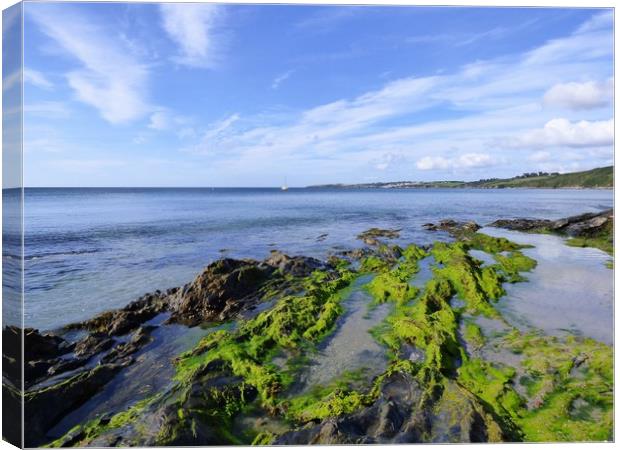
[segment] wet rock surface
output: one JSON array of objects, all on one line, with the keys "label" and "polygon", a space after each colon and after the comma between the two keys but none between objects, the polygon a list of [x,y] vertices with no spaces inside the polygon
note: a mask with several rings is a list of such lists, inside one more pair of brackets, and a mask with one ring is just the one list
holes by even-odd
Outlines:
[{"label": "wet rock surface", "polygon": [[[56,335],[49,333],[42,334],[37,330],[30,328],[26,328],[23,333],[24,351],[24,382],[27,387],[48,374],[49,369],[59,364],[62,356],[72,352],[73,345]],[[4,328],[3,333],[4,344],[3,363],[3,371],[15,386],[21,384],[21,371],[20,367],[22,343],[22,334],[19,328],[12,326]]]},{"label": "wet rock surface", "polygon": [[297,277],[304,277],[310,275],[315,270],[323,268],[324,264],[320,261],[314,258],[302,256],[289,256],[277,250],[272,250],[270,255],[264,262],[265,265],[279,270],[284,274],[285,274]]},{"label": "wet rock surface", "polygon": [[357,235],[357,239],[362,240],[365,244],[373,246],[374,245],[378,245],[380,242],[379,238],[390,239],[395,239],[400,237],[400,229],[389,229],[371,228]]},{"label": "wet rock surface", "polygon": [[[28,417],[28,426],[34,430],[29,445],[38,445],[46,441],[45,434],[59,419],[85,402],[100,390],[121,370],[134,362],[133,356],[152,341],[151,333],[156,327],[147,323],[162,313],[169,314],[168,323],[179,323],[193,327],[204,322],[224,321],[236,316],[240,311],[253,309],[263,298],[262,287],[276,288],[282,295],[287,293],[294,279],[306,277],[316,270],[327,266],[317,259],[301,256],[290,256],[274,250],[265,261],[221,259],[208,266],[194,281],[182,287],[147,294],[123,308],[105,312],[83,322],[68,325],[57,334],[28,329],[24,330],[25,353],[24,372],[29,410],[34,412]],[[5,372],[17,381],[21,377],[18,353],[4,352],[3,357]],[[21,351],[21,331],[16,327],[6,327],[3,332],[7,350]],[[75,342],[70,342],[61,337],[65,333],[87,333]],[[62,407],[58,408],[58,402],[63,402]]]},{"label": "wet rock surface", "polygon": [[465,233],[471,233],[475,232],[482,227],[476,223],[472,221],[456,221],[452,219],[445,219],[437,223],[427,223],[423,225],[423,228],[430,231],[444,231],[449,233],[453,235],[457,235]]},{"label": "wet rock surface", "polygon": [[[488,442],[490,434],[496,433],[498,426],[484,411],[483,407],[469,394],[454,383],[448,383],[437,399],[428,398],[422,385],[410,374],[398,372],[384,380],[379,397],[372,405],[352,414],[338,418],[332,418],[284,434],[275,439],[274,445],[339,444],[386,444],[435,442],[439,443],[456,442]],[[489,426],[494,430],[489,432]]]},{"label": "wet rock surface", "polygon": [[[337,253],[349,260],[363,259],[359,271],[336,255],[325,264],[316,259],[273,252],[263,261],[224,258],[211,264],[191,282],[183,287],[145,295],[127,306],[66,327],[67,335],[26,330],[27,342],[36,347],[26,357],[30,383],[26,396],[27,420],[31,433],[25,445],[34,446],[50,443],[49,429],[98,393],[151,344],[155,327],[220,323],[263,304],[271,305],[261,313],[236,322],[235,327],[218,329],[174,360],[176,375],[164,389],[125,410],[97,418],[72,430],[53,444],[66,446],[219,445],[253,441],[252,431],[232,429],[233,419],[253,407],[274,421],[281,420],[286,429],[268,433],[260,443],[291,444],[372,444],[434,442],[480,442],[524,439],[513,420],[519,415],[539,412],[549,397],[570,386],[556,374],[565,367],[588,374],[606,367],[599,344],[579,340],[580,349],[573,357],[569,353],[575,345],[520,334],[513,329],[505,347],[528,355],[528,365],[518,375],[535,378],[541,369],[547,385],[514,392],[515,374],[505,362],[482,360],[486,336],[461,328],[464,311],[476,316],[499,317],[492,304],[503,294],[502,285],[512,274],[530,267],[515,243],[474,233],[480,228],[476,223],[446,220],[426,228],[445,231],[457,238],[455,243],[439,242],[430,247],[386,245],[377,239],[397,237],[400,230],[369,229],[361,239],[372,247]],[[369,277],[364,287],[375,281],[368,308],[384,303],[394,310],[373,331],[377,343],[389,347],[394,359],[380,375],[372,374],[370,392],[338,382],[317,397],[283,397],[287,384],[299,378],[299,361],[308,361],[307,351],[334,334],[346,312],[345,292],[356,289],[353,280]],[[413,289],[409,283],[419,269],[418,260],[432,258],[436,263],[426,285]],[[561,227],[585,230],[607,225],[610,216],[569,219]],[[466,253],[477,245],[498,256],[498,264],[483,268]],[[575,417],[587,416],[590,407],[582,393],[579,399],[569,398],[566,409]],[[600,393],[608,375],[603,373],[589,391]],[[552,362],[538,362],[536,348],[544,348]],[[19,330],[6,328],[5,338],[19,342]],[[525,422],[518,424],[531,433],[538,428]],[[609,410],[600,408],[595,415],[606,418]],[[274,354],[285,359],[281,365],[276,364]],[[2,355],[10,364],[12,355]],[[76,331],[79,337],[66,337]]]},{"label": "wet rock surface", "polygon": [[597,234],[607,226],[613,222],[613,208],[599,213],[587,213],[557,220],[520,218],[496,220],[488,226],[518,231],[535,232],[553,232],[573,237],[589,237]]},{"label": "wet rock surface", "polygon": [[148,294],[120,309],[105,312],[83,322],[72,324],[64,328],[67,330],[77,330],[82,329],[101,334],[105,334],[109,336],[122,336],[138,328],[146,321],[169,309],[168,301],[169,297],[177,292],[179,288],[175,288],[164,292],[158,291]]},{"label": "wet rock surface", "polygon": [[289,256],[281,252],[274,250],[267,259],[261,262],[250,260],[221,259],[211,264],[192,282],[180,289],[168,298],[168,308],[172,313],[170,322],[194,326],[204,322],[221,321],[231,318],[243,309],[251,308],[261,300],[261,290],[268,281],[276,284],[285,282],[285,277],[304,277],[325,265],[317,259],[301,256]]},{"label": "wet rock surface", "polygon": [[240,307],[239,302],[245,303],[251,301],[248,297],[257,295],[259,289],[274,269],[270,267],[259,268],[255,261],[247,260],[236,260],[226,258],[215,262],[210,265],[192,282],[182,288],[169,299],[169,307],[172,311],[170,322],[180,323],[190,326],[194,326],[206,321],[223,320],[222,312],[234,306]]},{"label": "wet rock surface", "polygon": [[86,371],[55,385],[26,393],[24,403],[27,430],[25,445],[29,447],[35,447],[44,444],[46,431],[62,417],[85,402],[94,395],[124,367],[130,362],[125,360],[123,363],[99,365],[92,370]]}]

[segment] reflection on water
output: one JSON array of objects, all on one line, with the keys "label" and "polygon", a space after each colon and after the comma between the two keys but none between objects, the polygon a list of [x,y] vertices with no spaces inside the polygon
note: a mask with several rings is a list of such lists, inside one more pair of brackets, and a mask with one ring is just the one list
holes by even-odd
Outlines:
[{"label": "reflection on water", "polygon": [[483,251],[479,250],[471,249],[468,253],[474,258],[482,262],[482,267],[495,264],[496,262],[492,255]]},{"label": "reflection on water", "polygon": [[[173,359],[183,352],[194,347],[202,337],[227,325],[223,325],[206,329],[198,327],[190,328],[180,325],[162,325],[154,330],[151,334],[154,340],[135,355],[136,361],[117,375],[101,392],[94,396],[85,404],[68,415],[56,426],[50,431],[50,436],[59,437],[74,426],[78,424],[102,415],[111,415],[124,410],[139,401],[164,390],[171,385],[174,372]],[[152,320],[161,322],[167,314],[163,314]]]},{"label": "reflection on water", "polygon": [[551,235],[529,234],[493,228],[485,228],[480,231],[493,236],[508,238],[517,243],[534,245],[534,248],[524,249],[523,253],[535,259],[539,263],[531,273],[526,274],[527,282],[504,285],[508,294],[499,301],[497,307],[511,324],[522,329],[533,327],[544,330],[548,334],[562,334],[566,332],[587,336],[608,344],[613,344],[613,270],[608,269],[604,264],[610,257],[599,249],[570,247],[565,244],[563,238]]},{"label": "reflection on water", "polygon": [[384,347],[378,344],[369,331],[385,319],[391,309],[391,304],[385,303],[369,311],[368,306],[373,298],[364,290],[363,285],[372,280],[372,275],[358,278],[351,294],[343,303],[345,311],[338,322],[336,331],[321,345],[317,353],[310,357],[309,366],[301,375],[300,384],[304,391],[314,386],[323,386],[341,376],[346,372],[364,369],[368,379],[384,371],[387,365],[387,360]]}]

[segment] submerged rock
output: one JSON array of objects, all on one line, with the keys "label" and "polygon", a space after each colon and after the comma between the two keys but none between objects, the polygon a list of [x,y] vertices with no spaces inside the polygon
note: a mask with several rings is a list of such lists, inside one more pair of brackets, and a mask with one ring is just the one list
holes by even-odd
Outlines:
[{"label": "submerged rock", "polygon": [[122,361],[127,359],[128,356],[137,352],[144,346],[153,340],[149,333],[156,327],[150,327],[140,327],[132,336],[130,340],[115,347],[115,348],[102,358],[101,363],[109,363]]},{"label": "submerged rock", "polygon": [[357,238],[361,240],[368,245],[378,245],[380,241],[376,238],[394,239],[400,237],[400,229],[382,229],[373,227],[359,234]]},{"label": "submerged rock", "polygon": [[26,393],[24,397],[25,419],[25,426],[28,431],[25,435],[25,446],[30,447],[37,447],[46,441],[45,435],[47,431],[69,412],[80,406],[101,390],[103,386],[115,376],[121,368],[127,365],[130,361],[125,361],[119,364],[108,364],[98,365],[93,369],[82,372],[65,381],[52,386]]},{"label": "submerged rock", "polygon": [[380,395],[373,404],[355,413],[336,418],[325,419],[320,424],[311,424],[296,430],[285,433],[277,437],[272,444],[279,445],[335,444],[383,444],[437,442],[485,442],[502,438],[499,426],[472,394],[462,389],[454,381],[447,381],[442,393],[437,400],[429,399],[425,389],[410,373],[396,372],[385,379],[381,387]]}]

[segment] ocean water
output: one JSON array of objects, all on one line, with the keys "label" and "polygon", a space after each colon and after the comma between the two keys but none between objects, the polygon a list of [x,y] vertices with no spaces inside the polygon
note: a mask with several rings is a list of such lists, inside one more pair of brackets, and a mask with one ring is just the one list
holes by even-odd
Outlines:
[{"label": "ocean water", "polygon": [[[274,189],[31,189],[25,190],[25,326],[48,330],[90,317],[102,311],[123,306],[146,292],[178,286],[190,281],[209,263],[223,256],[263,259],[273,249],[323,258],[339,250],[363,246],[355,235],[370,227],[402,228],[400,242],[429,243],[442,235],[423,230],[422,224],[448,218],[472,220],[484,225],[496,219],[516,217],[556,218],[613,207],[613,193],[609,190],[466,190],[462,189],[386,190],[327,190],[291,189],[286,192]],[[11,203],[10,194],[6,194],[5,202]]]}]

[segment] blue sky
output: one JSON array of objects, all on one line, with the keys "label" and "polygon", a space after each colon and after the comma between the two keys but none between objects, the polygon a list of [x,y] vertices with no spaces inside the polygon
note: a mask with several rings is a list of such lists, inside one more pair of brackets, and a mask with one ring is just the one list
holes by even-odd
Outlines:
[{"label": "blue sky", "polygon": [[24,9],[24,113],[25,183],[29,186],[278,186],[286,177],[290,186],[338,182],[346,183],[403,180],[470,179],[513,175],[532,170],[575,171],[613,163],[613,18],[611,10],[565,9],[262,6],[253,5],[78,3],[26,3]]}]

